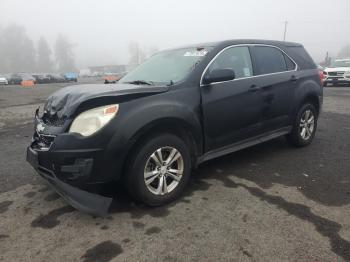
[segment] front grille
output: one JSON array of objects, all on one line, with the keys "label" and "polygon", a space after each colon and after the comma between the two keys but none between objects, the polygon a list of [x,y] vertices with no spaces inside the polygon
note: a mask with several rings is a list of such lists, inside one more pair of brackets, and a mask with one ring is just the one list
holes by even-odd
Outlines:
[{"label": "front grille", "polygon": [[56,136],[50,135],[46,135],[40,134],[37,132],[35,132],[33,137],[33,141],[32,146],[34,149],[44,150],[48,150],[51,146],[54,141],[55,137]]},{"label": "front grille", "polygon": [[339,72],[330,72],[328,73],[330,77],[331,76],[343,76],[345,72],[337,71]]},{"label": "front grille", "polygon": [[42,119],[42,120],[46,125],[51,126],[59,127],[63,126],[66,120],[66,117],[59,118],[57,115],[58,114],[52,115],[51,115],[48,113],[44,113]]}]

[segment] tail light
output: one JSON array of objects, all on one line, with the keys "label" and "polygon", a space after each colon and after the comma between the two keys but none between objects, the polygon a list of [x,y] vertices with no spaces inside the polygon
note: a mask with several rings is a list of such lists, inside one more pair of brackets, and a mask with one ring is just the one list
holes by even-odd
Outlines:
[{"label": "tail light", "polygon": [[324,79],[324,72],[321,70],[319,70],[319,76],[321,84],[323,85]]}]

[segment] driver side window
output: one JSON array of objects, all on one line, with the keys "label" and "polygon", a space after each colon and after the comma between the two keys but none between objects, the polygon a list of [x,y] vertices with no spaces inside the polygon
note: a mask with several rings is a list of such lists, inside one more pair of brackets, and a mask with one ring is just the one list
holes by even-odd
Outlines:
[{"label": "driver side window", "polygon": [[222,52],[213,62],[208,69],[208,73],[215,69],[230,69],[234,70],[235,74],[235,79],[239,79],[253,76],[253,71],[249,48],[245,46],[241,46],[237,47],[232,47]]}]

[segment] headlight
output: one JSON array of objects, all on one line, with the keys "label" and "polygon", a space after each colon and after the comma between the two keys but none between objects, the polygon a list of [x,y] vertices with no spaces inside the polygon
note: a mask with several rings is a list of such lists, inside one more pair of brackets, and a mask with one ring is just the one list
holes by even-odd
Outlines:
[{"label": "headlight", "polygon": [[325,71],[323,71],[324,76],[325,75],[327,75],[329,74]]},{"label": "headlight", "polygon": [[69,133],[78,133],[84,136],[89,136],[93,134],[99,130],[109,122],[117,114],[119,107],[118,103],[113,105],[110,105],[96,108],[86,111],[78,115],[74,120],[70,128]]}]

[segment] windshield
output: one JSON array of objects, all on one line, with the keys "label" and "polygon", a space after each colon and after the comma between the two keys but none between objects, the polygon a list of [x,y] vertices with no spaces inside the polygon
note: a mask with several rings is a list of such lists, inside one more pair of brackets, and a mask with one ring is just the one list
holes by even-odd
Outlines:
[{"label": "windshield", "polygon": [[348,60],[337,60],[333,62],[331,66],[332,68],[339,67],[350,67],[350,59]]},{"label": "windshield", "polygon": [[147,60],[132,71],[121,79],[119,82],[122,83],[145,84],[145,83],[158,84],[167,84],[171,85],[184,79],[194,68],[199,61],[209,52],[209,48],[185,48],[181,49],[166,51],[156,54]]}]

